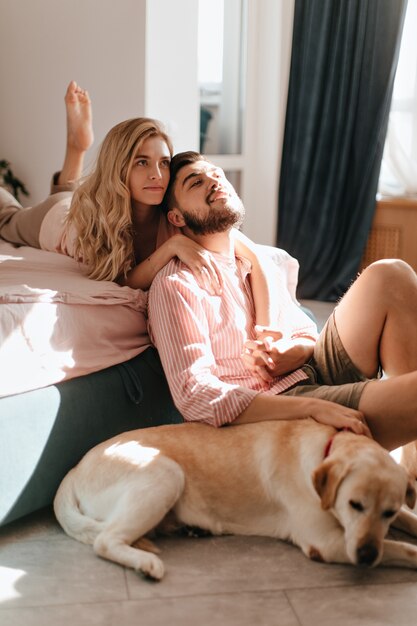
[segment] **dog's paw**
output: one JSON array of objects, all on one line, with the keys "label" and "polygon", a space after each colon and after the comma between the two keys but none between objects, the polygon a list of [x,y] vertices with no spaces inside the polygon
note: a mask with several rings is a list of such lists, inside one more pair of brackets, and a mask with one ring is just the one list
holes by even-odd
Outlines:
[{"label": "dog's paw", "polygon": [[140,560],[135,569],[140,572],[146,577],[156,581],[161,580],[164,574],[164,566],[161,560],[153,554],[147,552],[146,556],[141,556]]}]

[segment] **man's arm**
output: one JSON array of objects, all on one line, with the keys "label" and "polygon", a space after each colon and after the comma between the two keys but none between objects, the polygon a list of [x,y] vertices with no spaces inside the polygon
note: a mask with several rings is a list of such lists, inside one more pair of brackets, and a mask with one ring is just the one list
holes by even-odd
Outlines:
[{"label": "man's arm", "polygon": [[209,297],[198,289],[194,289],[187,281],[177,277],[167,276],[162,272],[157,276],[150,289],[149,302],[150,336],[159,352],[175,404],[187,421],[202,421],[214,426],[280,419],[290,420],[311,417],[317,421],[340,428],[348,427],[357,432],[365,432],[365,426],[361,423],[362,416],[360,412],[319,399],[290,397],[259,392],[239,385],[225,383],[216,376],[217,369],[210,338],[207,312],[204,308],[204,299]]},{"label": "man's arm", "polygon": [[364,422],[363,414],[359,411],[328,401],[316,398],[291,397],[283,395],[276,395],[272,396],[260,393],[256,396],[245,410],[233,421],[233,425],[258,422],[278,419],[285,420],[301,419],[310,417],[320,423],[331,425],[338,429],[346,428],[358,434],[362,434],[371,437],[370,430]]},{"label": "man's arm", "polygon": [[[150,336],[159,353],[175,405],[187,421],[202,421],[217,427],[232,422],[249,404],[258,392],[236,384],[226,383],[217,376],[217,366],[212,348],[207,315],[209,309],[203,303],[211,297],[198,287],[186,269],[173,276],[163,270],[154,280],[149,293],[148,307]],[[243,372],[244,366],[243,361],[241,367]],[[175,264],[168,264],[173,268]]]}]

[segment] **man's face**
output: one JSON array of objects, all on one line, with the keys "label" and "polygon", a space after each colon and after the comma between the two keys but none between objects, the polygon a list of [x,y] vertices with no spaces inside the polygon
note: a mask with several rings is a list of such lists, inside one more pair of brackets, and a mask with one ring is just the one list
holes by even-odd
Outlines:
[{"label": "man's face", "polygon": [[225,177],[223,170],[206,161],[202,160],[185,166],[179,171],[175,184],[175,206],[180,212],[186,224],[195,235],[222,232],[235,225],[240,225],[244,216],[244,208],[242,202],[233,187]]}]

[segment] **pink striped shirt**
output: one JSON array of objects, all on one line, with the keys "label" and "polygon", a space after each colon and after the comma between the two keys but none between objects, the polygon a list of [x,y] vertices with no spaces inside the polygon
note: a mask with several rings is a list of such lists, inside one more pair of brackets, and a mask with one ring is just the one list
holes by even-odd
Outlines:
[{"label": "pink striped shirt", "polygon": [[[231,422],[240,415],[258,393],[279,394],[308,376],[300,369],[284,376],[277,377],[270,383],[265,382],[257,373],[250,370],[244,363],[241,357],[245,340],[254,338],[255,310],[249,282],[250,264],[246,259],[238,257],[234,260],[215,253],[216,260],[222,271],[224,283],[222,296],[213,296],[199,287],[191,271],[177,258],[172,259],[156,276],[149,292],[148,308],[150,336],[159,353],[175,404],[186,421],[201,421],[218,427]],[[303,312],[297,327],[292,329],[291,336],[306,335],[315,335],[316,327]],[[298,308],[292,300],[283,279],[277,286],[277,297],[282,297],[287,315],[279,315],[284,318]]]}]

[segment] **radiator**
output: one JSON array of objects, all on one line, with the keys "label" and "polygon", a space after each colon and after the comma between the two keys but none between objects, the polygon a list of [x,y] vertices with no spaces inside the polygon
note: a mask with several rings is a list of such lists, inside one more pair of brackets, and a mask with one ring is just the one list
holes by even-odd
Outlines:
[{"label": "radiator", "polygon": [[402,258],[402,230],[401,226],[395,225],[373,225],[369,235],[366,247],[361,262],[361,270],[376,260],[388,258]]}]

